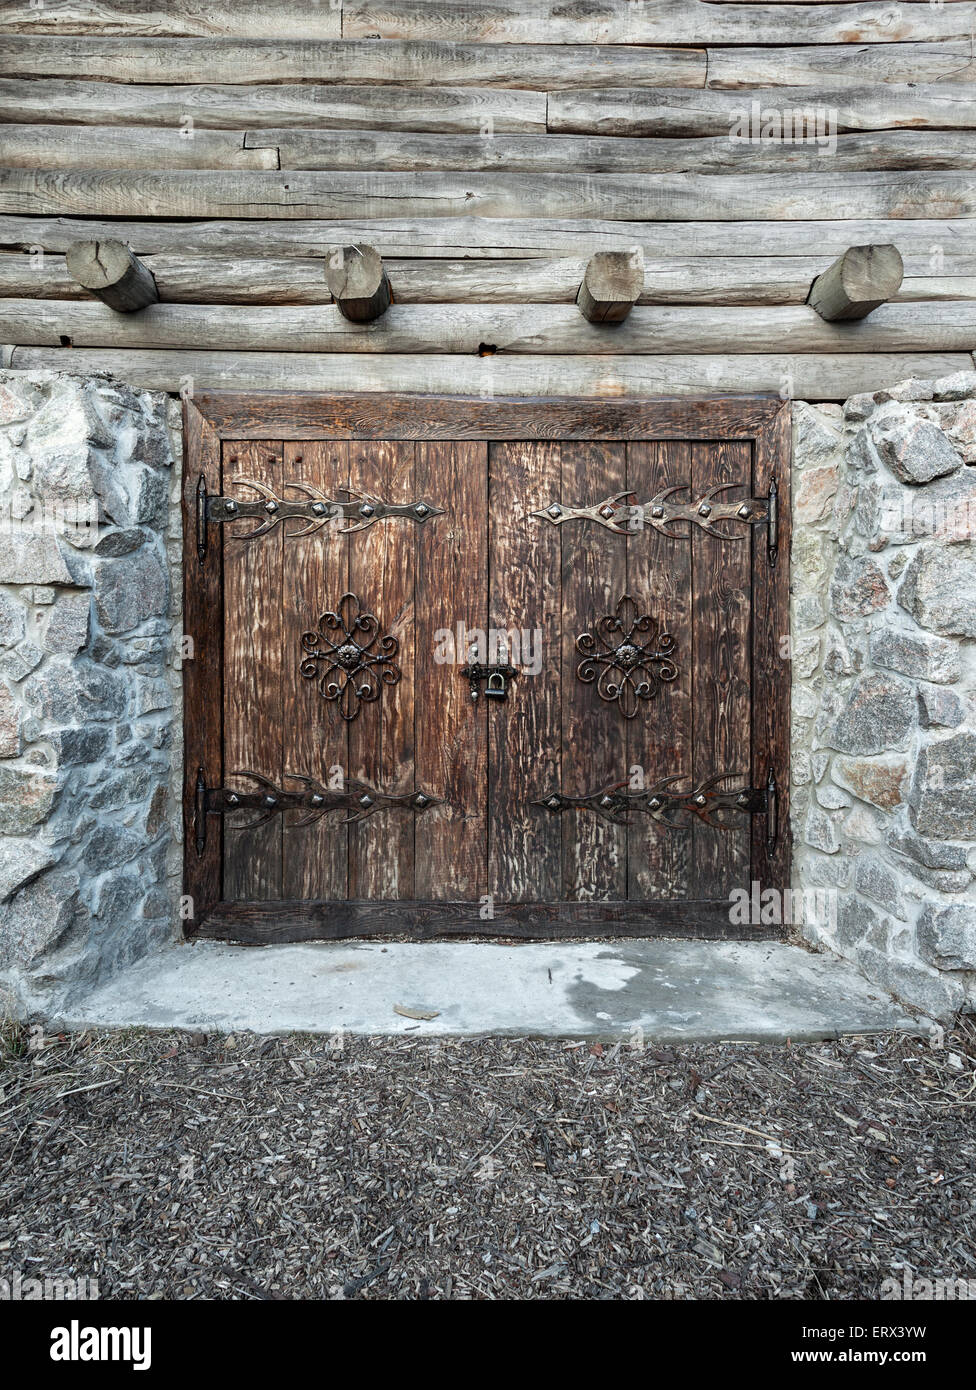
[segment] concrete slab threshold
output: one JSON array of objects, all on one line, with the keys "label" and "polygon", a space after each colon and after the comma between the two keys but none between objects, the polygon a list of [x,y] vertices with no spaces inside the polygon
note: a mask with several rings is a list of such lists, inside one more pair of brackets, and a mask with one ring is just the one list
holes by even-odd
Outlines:
[{"label": "concrete slab threshold", "polygon": [[[327,943],[251,948],[208,942],[173,947],[146,959],[98,989],[61,1021],[67,1026],[105,1025],[226,1031],[439,1035],[511,1035],[601,1039],[628,1038],[639,1027],[647,1040],[797,1040],[920,1028],[907,1011],[841,960],[779,943],[725,943],[667,940],[632,940],[616,943]],[[396,1009],[437,1015],[429,1019],[407,1017]]]}]

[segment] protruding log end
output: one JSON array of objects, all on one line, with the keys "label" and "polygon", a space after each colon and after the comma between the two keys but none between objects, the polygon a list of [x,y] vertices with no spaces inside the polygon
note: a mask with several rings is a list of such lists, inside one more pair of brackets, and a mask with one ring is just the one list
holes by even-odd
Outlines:
[{"label": "protruding log end", "polygon": [[644,260],[642,248],[636,247],[626,251],[598,252],[589,258],[576,301],[581,313],[589,322],[605,324],[619,323],[625,319],[642,292],[644,283]]},{"label": "protruding log end", "polygon": [[130,313],[158,301],[159,295],[151,272],[121,240],[107,239],[96,241],[81,241],[73,243],[66,254],[66,267],[72,278],[114,310],[124,313]]},{"label": "protruding log end", "polygon": [[346,319],[356,322],[368,322],[382,315],[393,300],[392,286],[383,266],[382,260],[375,248],[366,243],[338,248],[325,259],[325,277],[338,309]]},{"label": "protruding log end", "polygon": [[807,302],[825,321],[855,320],[863,318],[881,304],[893,298],[900,288],[903,276],[903,262],[898,249],[892,244],[852,246],[813,282]]}]

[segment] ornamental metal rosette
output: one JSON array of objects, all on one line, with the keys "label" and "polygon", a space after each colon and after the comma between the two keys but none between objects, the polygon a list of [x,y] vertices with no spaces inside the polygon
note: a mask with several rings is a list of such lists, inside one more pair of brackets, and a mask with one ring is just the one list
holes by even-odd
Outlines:
[{"label": "ornamental metal rosette", "polygon": [[336,703],[343,719],[351,721],[358,717],[363,705],[378,700],[384,686],[393,686],[401,680],[401,671],[395,660],[399,652],[399,639],[389,634],[380,637],[380,623],[374,614],[363,611],[361,600],[351,591],[342,596],[336,610],[323,613],[319,618],[317,631],[308,631],[301,635],[301,649],[305,653],[299,668],[302,676],[310,680],[317,680],[319,692],[323,699]]},{"label": "ornamental metal rosette", "polygon": [[660,684],[670,683],[678,677],[678,668],[672,657],[676,647],[675,639],[665,629],[644,640],[654,630],[654,620],[648,615],[640,614],[636,599],[625,593],[617,603],[615,613],[605,615],[599,619],[593,632],[585,632],[576,638],[576,650],[585,658],[577,665],[577,678],[584,683],[596,683],[597,693],[602,700],[617,703],[623,716],[628,719],[635,718],[641,702],[655,698]]}]

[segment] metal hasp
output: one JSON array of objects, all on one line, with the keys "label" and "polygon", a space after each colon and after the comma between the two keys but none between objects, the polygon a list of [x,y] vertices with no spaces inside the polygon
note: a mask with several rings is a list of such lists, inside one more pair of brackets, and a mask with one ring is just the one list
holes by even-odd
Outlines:
[{"label": "metal hasp", "polygon": [[[649,788],[633,789],[626,782],[581,796],[570,796],[552,791],[533,803],[554,813],[570,809],[589,811],[612,823],[624,825],[632,824],[632,812],[645,813],[659,824],[673,830],[685,830],[697,821],[724,830],[735,829],[737,816],[765,813],[775,818],[775,781],[771,768],[766,788],[743,786],[728,788],[719,784],[739,779],[739,774],[720,774],[681,791],[676,784],[690,780],[681,774],[664,779]],[[775,847],[775,827],[767,835],[767,850],[771,855]],[[770,792],[774,798],[770,807]]]},{"label": "metal hasp", "polygon": [[391,503],[371,494],[350,488],[338,489],[348,500],[333,499],[307,483],[288,482],[282,487],[307,495],[299,499],[289,499],[278,496],[263,484],[249,478],[234,478],[232,483],[253,488],[261,495],[256,500],[222,496],[206,497],[206,520],[217,523],[224,523],[245,519],[255,520],[259,523],[255,529],[244,533],[231,533],[232,539],[251,540],[266,534],[281,522],[294,519],[302,524],[296,529],[284,532],[287,539],[309,536],[331,523],[347,521],[352,524],[336,527],[336,534],[347,534],[365,529],[378,521],[391,518],[404,518],[421,525],[434,516],[444,514],[444,510],[423,499],[407,503]]},{"label": "metal hasp", "polygon": [[348,722],[357,718],[364,704],[377,700],[384,686],[393,686],[401,680],[401,671],[394,661],[399,651],[399,640],[390,634],[379,637],[380,625],[375,615],[363,611],[361,600],[350,591],[340,599],[337,610],[324,612],[319,618],[317,631],[301,634],[301,648],[305,654],[298,669],[304,678],[318,681],[319,692],[323,699],[337,703],[342,718]]},{"label": "metal hasp", "polygon": [[720,484],[707,490],[701,497],[684,502],[675,500],[675,493],[690,492],[689,484],[680,484],[665,489],[646,503],[639,503],[633,491],[625,491],[588,506],[565,505],[556,501],[530,514],[556,525],[573,520],[594,522],[618,534],[635,535],[649,527],[675,540],[689,533],[668,529],[678,522],[687,522],[720,539],[739,540],[745,535],[741,528],[768,523],[768,552],[771,565],[775,563],[778,543],[778,491],[773,479],[768,497],[722,500],[719,495],[743,485],[738,483]]},{"label": "metal hasp", "polygon": [[485,697],[498,701],[507,699],[507,682],[517,676],[518,670],[510,665],[491,665],[475,662],[460,668],[460,675],[469,681],[472,701],[478,701],[480,683],[485,682]]},{"label": "metal hasp", "polygon": [[229,775],[258,783],[254,790],[235,787],[207,787],[202,767],[197,776],[195,807],[195,843],[198,856],[202,855],[206,847],[208,814],[226,816],[241,812],[256,812],[255,817],[232,827],[239,830],[251,830],[267,822],[273,815],[294,812],[301,813],[298,818],[285,825],[288,830],[308,826],[331,812],[343,810],[350,812],[338,824],[358,823],[378,811],[392,807],[404,808],[420,813],[443,800],[423,790],[394,794],[381,791],[361,781],[348,779],[341,788],[326,787],[315,779],[301,774],[285,773],[284,778],[303,784],[300,789],[281,788],[270,779],[251,770],[243,770]]},{"label": "metal hasp", "polygon": [[602,616],[595,625],[595,632],[585,632],[576,638],[576,649],[585,658],[577,665],[577,678],[584,683],[596,682],[597,693],[602,700],[617,703],[622,715],[629,720],[635,717],[641,702],[656,698],[658,685],[677,679],[678,669],[671,657],[677,645],[670,633],[664,630],[646,640],[641,639],[654,629],[654,620],[648,615],[640,614],[636,599],[625,593],[617,603],[615,613]]}]

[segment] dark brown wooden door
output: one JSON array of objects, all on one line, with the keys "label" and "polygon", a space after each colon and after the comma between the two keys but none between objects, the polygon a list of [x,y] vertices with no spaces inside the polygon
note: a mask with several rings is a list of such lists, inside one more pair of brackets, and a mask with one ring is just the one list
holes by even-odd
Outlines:
[{"label": "dark brown wooden door", "polygon": [[[203,641],[220,644],[221,720],[201,736],[188,698],[187,892],[210,865],[207,910],[192,919],[206,934],[279,941],[382,931],[536,935],[667,932],[742,935],[728,924],[730,891],[783,881],[788,862],[783,639],[786,633],[783,512],[787,459],[753,437],[704,437],[610,438],[569,437],[478,438],[275,438],[272,413],[265,438],[223,438],[188,463],[188,518],[204,544],[188,551],[188,614],[201,609],[200,591],[222,595],[219,631],[210,612]],[[204,750],[194,770],[193,741]]]}]

